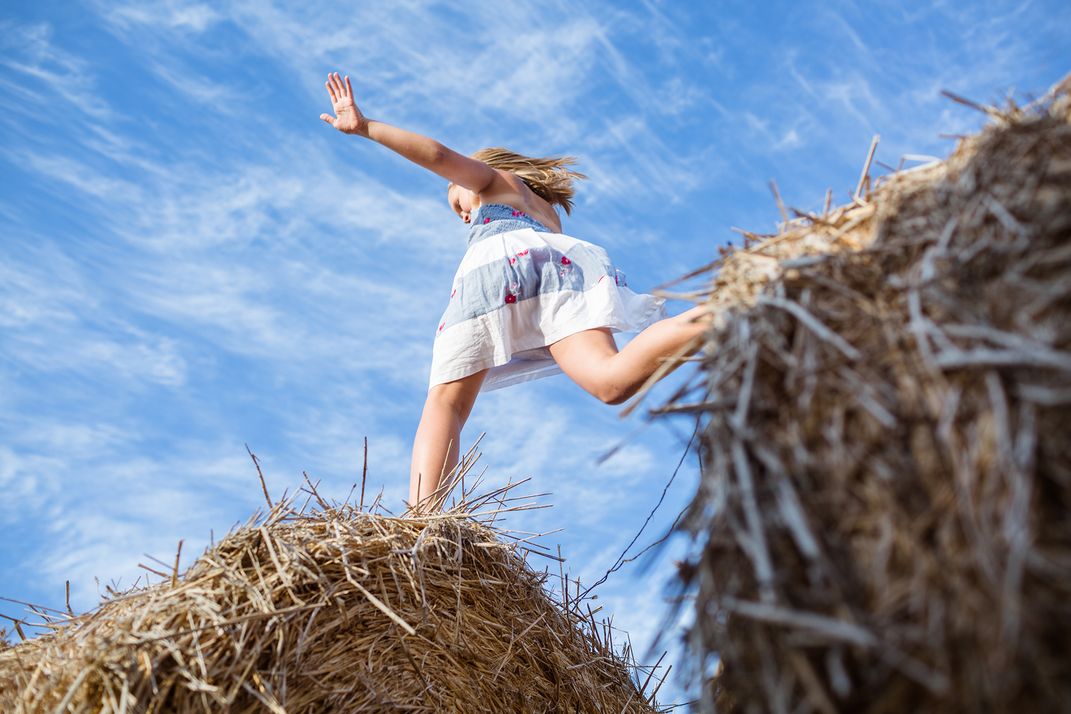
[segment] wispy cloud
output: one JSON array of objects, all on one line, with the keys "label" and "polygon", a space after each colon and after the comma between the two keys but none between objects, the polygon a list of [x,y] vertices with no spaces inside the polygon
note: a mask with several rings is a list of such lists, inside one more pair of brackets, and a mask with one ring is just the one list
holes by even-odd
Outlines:
[{"label": "wispy cloud", "polygon": [[[623,10],[590,12],[562,5],[549,8],[493,5],[464,14],[433,12],[419,2],[384,10],[379,5],[306,13],[265,4],[247,4],[222,11],[223,16],[246,35],[250,48],[289,60],[273,77],[276,82],[298,83],[311,101],[326,104],[321,79],[327,69],[349,70],[359,98],[374,116],[447,137],[466,127],[470,144],[456,147],[463,151],[489,144],[513,144],[533,153],[580,145],[588,162],[608,167],[601,175],[621,178],[590,184],[591,196],[607,195],[623,201],[643,186],[669,199],[695,185],[699,173],[681,156],[675,156],[648,126],[640,133],[620,130],[637,116],[673,117],[705,102],[706,92],[678,75],[663,83],[645,75],[643,67],[617,45],[645,36],[646,18],[658,15],[653,7],[637,14]],[[200,74],[200,68],[193,62],[153,62],[163,78],[199,101],[211,103],[229,92]],[[169,17],[119,10],[116,31],[129,38],[133,23],[158,37],[166,48],[150,51],[181,56],[189,38],[175,30]],[[609,91],[619,92],[629,103],[601,118],[583,110],[595,94]],[[685,44],[663,17],[662,30],[654,40],[672,63]],[[607,71],[613,85],[592,81]],[[255,76],[250,82],[260,86],[265,79]],[[630,35],[615,38],[617,30]]]},{"label": "wispy cloud", "polygon": [[[86,114],[98,119],[111,117],[110,108],[95,94],[89,64],[86,60],[57,46],[52,40],[53,29],[46,22],[20,25],[10,21],[0,23],[0,46],[3,50],[0,60],[0,66],[12,74],[3,84],[26,99],[33,99],[39,108],[54,111],[56,97],[62,100],[63,113]],[[17,108],[17,104],[5,102],[7,108]]]},{"label": "wispy cloud", "polygon": [[195,2],[189,3],[176,0],[170,0],[165,2],[154,4],[151,8],[136,4],[118,5],[100,5],[101,9],[109,21],[121,27],[131,29],[149,24],[162,26],[170,29],[195,33],[200,33],[221,20],[221,16],[211,5]]}]

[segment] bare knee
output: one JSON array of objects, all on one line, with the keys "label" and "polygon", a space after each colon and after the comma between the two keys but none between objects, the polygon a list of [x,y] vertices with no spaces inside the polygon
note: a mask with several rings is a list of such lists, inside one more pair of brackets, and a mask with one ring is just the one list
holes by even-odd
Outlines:
[{"label": "bare knee", "polygon": [[582,374],[570,375],[586,391],[604,404],[615,405],[625,402],[636,390],[636,385],[630,385],[623,381],[619,370],[618,355],[608,355],[595,367],[589,366]]},{"label": "bare knee", "polygon": [[621,386],[618,382],[608,379],[598,386],[595,395],[602,402],[609,405],[618,405],[628,400],[635,392],[635,388],[626,386]]},{"label": "bare knee", "polygon": [[425,408],[448,410],[457,418],[459,425],[464,425],[470,414],[476,398],[488,371],[486,369],[461,379],[435,385],[430,390],[427,396]]}]

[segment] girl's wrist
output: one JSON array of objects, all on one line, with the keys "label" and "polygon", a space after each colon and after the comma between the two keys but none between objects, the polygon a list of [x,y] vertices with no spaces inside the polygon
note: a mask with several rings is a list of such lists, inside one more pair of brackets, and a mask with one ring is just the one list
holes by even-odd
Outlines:
[{"label": "girl's wrist", "polygon": [[374,121],[363,117],[361,117],[356,128],[352,133],[367,139],[372,139],[370,128],[370,124]]}]

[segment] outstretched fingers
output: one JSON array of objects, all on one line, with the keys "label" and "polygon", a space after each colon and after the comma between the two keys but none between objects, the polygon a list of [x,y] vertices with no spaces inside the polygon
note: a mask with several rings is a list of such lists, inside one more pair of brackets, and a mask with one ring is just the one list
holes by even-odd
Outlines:
[{"label": "outstretched fingers", "polygon": [[352,100],[353,94],[352,86],[348,75],[343,79],[338,72],[328,73],[328,78],[325,84],[331,98],[333,105],[345,99]]},{"label": "outstretched fingers", "polygon": [[338,99],[344,99],[347,95],[345,86],[339,73],[335,72],[331,77],[335,94]]},{"label": "outstretched fingers", "polygon": [[322,120],[331,125],[334,126],[335,119],[330,114],[323,113],[319,116]]}]

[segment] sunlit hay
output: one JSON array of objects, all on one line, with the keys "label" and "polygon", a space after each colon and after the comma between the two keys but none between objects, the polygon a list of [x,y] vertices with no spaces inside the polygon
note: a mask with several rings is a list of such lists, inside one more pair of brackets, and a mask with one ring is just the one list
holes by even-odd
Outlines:
[{"label": "sunlit hay", "polygon": [[162,582],[116,594],[90,613],[62,618],[51,616],[53,632],[0,650],[0,711],[7,712],[551,712],[653,712],[654,693],[643,694],[651,677],[634,663],[630,646],[614,646],[611,627],[588,606],[582,612],[566,596],[552,596],[544,586],[550,570],[536,571],[526,561],[540,547],[492,523],[502,513],[536,506],[501,489],[477,498],[467,497],[441,515],[391,517],[349,504],[327,504],[309,487],[320,508],[294,510],[293,497],[281,500],[206,550],[184,574],[161,569]]},{"label": "sunlit hay", "polygon": [[1066,711],[1071,694],[1071,219],[1071,77],[1028,108],[984,109],[994,120],[979,134],[961,141],[949,160],[891,177],[868,191],[864,181],[851,206],[786,221],[783,231],[723,258],[708,300],[721,318],[708,334],[696,378],[657,412],[696,413],[701,425],[702,481],[678,528],[695,537],[693,554],[681,566],[682,590],[695,593],[696,619],[689,632],[691,676],[703,678],[701,710],[740,712],[919,712]]}]

